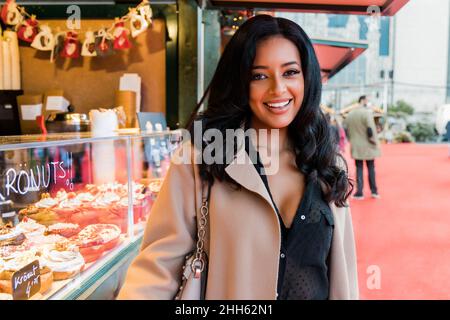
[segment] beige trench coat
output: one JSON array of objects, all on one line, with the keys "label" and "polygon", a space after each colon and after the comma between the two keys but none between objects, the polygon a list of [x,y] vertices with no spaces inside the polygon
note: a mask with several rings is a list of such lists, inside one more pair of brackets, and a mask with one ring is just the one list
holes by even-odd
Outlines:
[{"label": "beige trench coat", "polygon": [[[276,299],[279,259],[281,240],[279,221],[267,190],[244,148],[238,150],[235,160],[226,167],[226,173],[244,188],[237,190],[226,183],[215,182],[211,190],[209,221],[209,240],[206,244],[209,260],[206,299],[269,300]],[[140,254],[135,258],[128,271],[124,284],[118,297],[120,299],[173,299],[179,288],[185,256],[194,249],[196,233],[196,212],[201,206],[201,183],[197,165],[172,163],[157,199],[153,206],[144,236]],[[358,299],[357,269],[352,221],[349,208],[338,208],[331,203],[335,224],[331,247],[330,268],[330,299]],[[243,158],[247,160],[246,164],[236,161]]]},{"label": "beige trench coat", "polygon": [[[378,140],[376,127],[372,110],[366,107],[360,106],[350,112],[344,121],[344,126],[347,130],[347,137],[351,145],[351,154],[353,159],[358,160],[372,160],[381,155],[380,145]],[[373,133],[376,144],[369,143],[367,132],[367,128],[371,128]]]}]

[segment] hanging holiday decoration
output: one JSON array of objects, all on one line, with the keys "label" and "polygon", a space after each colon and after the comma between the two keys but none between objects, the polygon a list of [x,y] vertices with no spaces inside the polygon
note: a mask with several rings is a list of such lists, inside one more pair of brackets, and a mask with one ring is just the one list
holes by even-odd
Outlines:
[{"label": "hanging holiday decoration", "polygon": [[57,58],[55,57],[61,56],[60,52],[61,54],[62,50],[63,52],[66,35],[68,33],[59,31],[59,27],[57,31],[57,32],[54,36],[54,46],[51,54],[50,61],[54,62],[53,61]]},{"label": "hanging holiday decoration", "polygon": [[39,31],[38,25],[38,21],[37,21],[35,16],[33,15],[32,14],[31,18],[24,21],[20,25],[17,30],[18,38],[22,40],[27,42],[32,43],[32,42]]},{"label": "hanging holiday decoration", "polygon": [[102,29],[94,33],[95,39],[95,49],[98,56],[103,56],[101,57],[108,56],[114,54],[113,45],[113,36],[106,29]]},{"label": "hanging holiday decoration", "polygon": [[95,47],[95,39],[94,32],[92,31],[87,31],[85,35],[85,39],[83,43],[82,48],[81,55],[84,56],[88,56],[92,57],[97,56],[97,53]]},{"label": "hanging holiday decoration", "polygon": [[130,19],[131,33],[133,38],[137,37],[139,34],[143,33],[147,29],[149,25],[147,21],[144,17],[140,15],[136,9],[130,9]]},{"label": "hanging holiday decoration", "polygon": [[125,28],[125,24],[123,21],[120,21],[116,22],[115,27],[113,34],[114,38],[114,49],[119,50],[128,49],[132,47],[131,43],[129,39],[129,30]]},{"label": "hanging holiday decoration", "polygon": [[14,0],[7,0],[3,7],[2,6],[1,14],[1,18],[3,22],[7,25],[11,25],[14,26],[18,24],[22,21],[23,17],[19,11],[18,7]]},{"label": "hanging holiday decoration", "polygon": [[55,43],[55,39],[53,34],[51,31],[50,27],[46,25],[42,25],[38,28],[40,28],[40,32],[35,36],[31,44],[32,47],[38,50],[45,51],[51,51],[54,49]]},{"label": "hanging holiday decoration", "polygon": [[80,43],[78,39],[78,35],[77,33],[73,31],[69,31],[66,35],[64,42],[63,47],[60,53],[60,56],[66,58],[78,58],[80,54]]},{"label": "hanging holiday decoration", "polygon": [[130,35],[134,38],[146,31],[152,24],[153,13],[150,4],[148,0],[144,0],[134,8],[130,8],[128,13],[124,16],[116,19],[110,28],[103,28],[99,30],[85,32],[84,39],[80,39],[78,33],[72,30],[53,32],[49,26],[41,24],[37,18],[33,15],[28,14],[24,8],[17,5],[15,0],[6,0],[0,11],[0,17],[9,30],[16,31],[19,39],[29,43],[34,48],[38,50],[51,52],[50,60],[53,61],[58,57],[71,58],[77,58],[81,55],[86,57],[105,56],[113,54],[115,50],[122,50],[131,48],[132,44],[130,39]]},{"label": "hanging holiday decoration", "polygon": [[152,25],[152,21],[153,13],[150,5],[148,1],[146,0],[141,3],[141,6],[138,7],[139,14],[144,17],[144,18],[148,23],[148,24]]}]

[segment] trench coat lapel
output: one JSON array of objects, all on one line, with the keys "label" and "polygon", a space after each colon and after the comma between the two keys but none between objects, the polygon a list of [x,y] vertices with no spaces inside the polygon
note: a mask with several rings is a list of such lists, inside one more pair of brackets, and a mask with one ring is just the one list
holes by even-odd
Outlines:
[{"label": "trench coat lapel", "polygon": [[277,211],[274,206],[268,191],[255,167],[246,151],[243,143],[239,146],[233,161],[225,168],[225,172],[234,180],[240,185],[250,191],[255,193],[259,195],[268,202],[275,212]]}]

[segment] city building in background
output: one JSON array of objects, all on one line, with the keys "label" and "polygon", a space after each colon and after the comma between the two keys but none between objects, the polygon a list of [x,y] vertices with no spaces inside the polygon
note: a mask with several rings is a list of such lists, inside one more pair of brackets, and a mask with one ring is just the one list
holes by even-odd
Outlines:
[{"label": "city building in background", "polygon": [[316,37],[346,41],[362,41],[368,43],[368,48],[364,53],[324,84],[323,102],[328,105],[339,110],[352,103],[362,94],[367,94],[371,96],[373,102],[381,106],[387,104],[389,94],[392,89],[387,86],[389,76],[392,76],[392,53],[390,49],[391,29],[391,17],[379,17],[348,15],[283,13],[277,13],[278,16],[282,16],[293,20],[303,27],[310,37]]},{"label": "city building in background", "polygon": [[394,100],[401,99],[407,101],[419,112],[435,112],[439,106],[450,102],[449,85],[450,78],[449,65],[450,55],[449,44],[450,34],[449,30],[450,12],[450,0],[417,0],[409,2],[395,18],[394,32],[395,36],[394,43],[395,47],[394,64]]},{"label": "city building in background", "polygon": [[324,84],[322,102],[339,110],[355,102],[360,95],[367,94],[373,104],[385,109],[402,100],[413,107],[416,113],[434,115],[438,108],[446,103],[450,103],[450,42],[450,2],[446,0],[416,0],[409,2],[395,17],[360,15],[319,14],[284,12],[277,12],[277,16],[285,17],[295,21],[305,29],[309,36],[346,41],[367,41],[368,49],[359,57]]}]

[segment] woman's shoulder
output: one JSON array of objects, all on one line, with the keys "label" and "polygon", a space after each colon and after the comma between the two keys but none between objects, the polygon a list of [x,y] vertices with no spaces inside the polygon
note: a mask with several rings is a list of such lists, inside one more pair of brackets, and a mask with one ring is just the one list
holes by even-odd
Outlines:
[{"label": "woman's shoulder", "polygon": [[171,157],[170,162],[169,174],[174,175],[180,175],[186,178],[195,180],[199,179],[199,166],[198,166],[201,162],[201,152],[189,141],[184,141],[175,149]]},{"label": "woman's shoulder", "polygon": [[194,146],[191,141],[187,140],[185,141],[184,141],[175,149],[173,154],[171,158],[171,164],[176,165],[188,165],[198,164],[197,158],[198,160],[199,155],[201,155],[199,149]]}]

